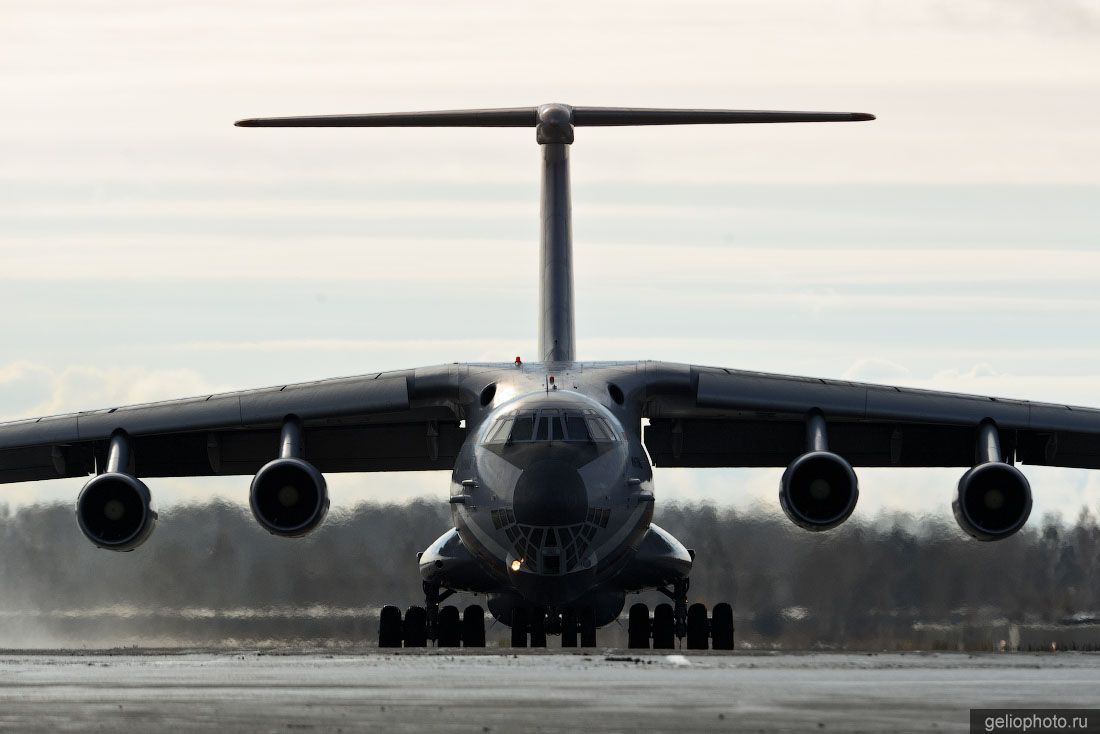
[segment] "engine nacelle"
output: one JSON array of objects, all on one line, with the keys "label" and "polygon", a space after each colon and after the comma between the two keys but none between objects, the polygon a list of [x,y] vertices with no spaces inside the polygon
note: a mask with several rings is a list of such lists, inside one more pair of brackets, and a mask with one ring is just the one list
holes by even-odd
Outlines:
[{"label": "engine nacelle", "polygon": [[284,457],[273,460],[260,469],[251,483],[250,498],[250,507],[255,518],[260,525],[273,534],[285,537],[300,537],[314,530],[324,519],[330,505],[325,478],[313,465],[299,458]]},{"label": "engine nacelle", "polygon": [[145,484],[129,474],[118,472],[107,472],[92,478],[83,488],[78,496],[76,512],[79,526],[83,534],[97,547],[117,551],[132,551],[146,541],[155,527],[158,515],[152,501],[151,492]]},{"label": "engine nacelle", "polygon": [[845,459],[828,451],[811,451],[798,457],[786,469],[781,480],[779,497],[782,508],[789,519],[801,528],[812,531],[822,531],[834,528],[848,519],[854,510],[858,497],[858,480],[852,467]]},{"label": "engine nacelle", "polygon": [[951,505],[959,526],[967,533],[978,540],[985,541],[1001,540],[1015,534],[1026,523],[1032,508],[1032,495],[1028,479],[1014,466],[996,460],[977,465],[964,474],[959,481],[957,497]]}]

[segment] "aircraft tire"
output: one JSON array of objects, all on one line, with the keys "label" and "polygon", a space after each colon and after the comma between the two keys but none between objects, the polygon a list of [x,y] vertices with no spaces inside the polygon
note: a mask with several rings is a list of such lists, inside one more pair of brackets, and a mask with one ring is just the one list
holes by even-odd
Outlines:
[{"label": "aircraft tire", "polygon": [[630,606],[628,621],[628,648],[633,649],[650,649],[650,619],[648,605],[641,603],[637,603]]},{"label": "aircraft tire", "polygon": [[579,611],[580,641],[581,647],[591,648],[596,646],[596,635],[595,612],[592,608],[585,608]]},{"label": "aircraft tire", "polygon": [[511,647],[516,648],[526,648],[528,645],[528,610],[520,607],[515,607],[512,612],[511,635]]},{"label": "aircraft tire", "polygon": [[577,648],[578,636],[577,616],[575,610],[570,609],[566,609],[562,611],[561,647],[566,648]]},{"label": "aircraft tire", "polygon": [[381,611],[379,621],[379,631],[378,644],[380,648],[401,648],[403,636],[401,611],[398,607],[391,605],[385,605]]},{"label": "aircraft tire", "polygon": [[419,606],[410,606],[406,612],[403,627],[404,644],[406,648],[427,646],[427,617],[425,609]]},{"label": "aircraft tire", "polygon": [[530,630],[530,648],[547,648],[546,615],[544,611],[537,609],[531,611],[529,626]]},{"label": "aircraft tire", "polygon": [[652,627],[653,649],[675,649],[675,626],[674,613],[672,605],[665,603],[657,605],[654,609]]},{"label": "aircraft tire", "polygon": [[461,629],[462,645],[467,648],[485,648],[486,642],[484,616],[484,609],[478,605],[470,605],[464,611]]},{"label": "aircraft tire", "polygon": [[706,608],[703,604],[697,603],[691,605],[688,610],[687,621],[686,648],[693,650],[706,650],[709,646],[709,625]]},{"label": "aircraft tire", "polygon": [[734,628],[732,606],[727,603],[718,603],[711,611],[711,634],[712,650],[734,650]]},{"label": "aircraft tire", "polygon": [[461,621],[457,607],[450,605],[440,608],[437,620],[436,641],[438,647],[459,647],[461,643]]}]

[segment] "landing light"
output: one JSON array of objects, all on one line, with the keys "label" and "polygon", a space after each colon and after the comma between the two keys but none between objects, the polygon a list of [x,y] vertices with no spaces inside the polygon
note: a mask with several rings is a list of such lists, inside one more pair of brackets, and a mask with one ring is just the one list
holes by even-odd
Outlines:
[{"label": "landing light", "polygon": [[512,572],[518,572],[522,565],[522,560],[517,560],[512,561],[510,565]]}]

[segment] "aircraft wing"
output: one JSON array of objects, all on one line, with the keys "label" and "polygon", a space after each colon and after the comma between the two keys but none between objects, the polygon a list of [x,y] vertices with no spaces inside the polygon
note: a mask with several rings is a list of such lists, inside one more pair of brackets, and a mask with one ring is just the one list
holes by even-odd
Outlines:
[{"label": "aircraft wing", "polygon": [[869,384],[668,363],[648,363],[643,371],[646,394],[644,414],[649,420],[643,440],[656,466],[705,467],[784,467],[807,450],[805,417],[810,410],[820,410],[827,420],[829,449],[857,466],[944,467],[973,467],[978,425],[988,419],[996,423],[1005,457],[1029,464],[1100,469],[1100,409]]},{"label": "aircraft wing", "polygon": [[0,423],[0,484],[88,475],[104,465],[111,435],[121,428],[132,438],[135,475],[142,477],[228,475],[251,475],[278,455],[280,428],[287,415],[296,415],[306,428],[306,458],[322,472],[451,469],[466,432],[461,426],[463,381],[470,376],[471,367],[459,364],[395,372],[387,372],[78,413]]}]

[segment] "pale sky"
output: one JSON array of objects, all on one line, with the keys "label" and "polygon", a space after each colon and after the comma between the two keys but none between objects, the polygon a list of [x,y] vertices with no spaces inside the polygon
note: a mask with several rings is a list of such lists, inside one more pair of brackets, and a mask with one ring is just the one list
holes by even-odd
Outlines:
[{"label": "pale sky", "polygon": [[[466,107],[574,104],[843,110],[876,113],[877,122],[828,125],[578,130],[573,157],[578,350],[582,359],[658,359],[1100,405],[1100,134],[1100,3],[1095,0],[894,2],[518,3],[0,1],[0,231],[0,417],[10,418],[443,362],[501,360],[535,353],[538,151],[532,130],[256,130],[231,127],[240,117]],[[892,509],[947,516],[957,470],[862,470],[860,516]],[[774,510],[778,471],[656,470],[660,499],[691,498]],[[445,473],[331,476],[335,505],[447,494]],[[1100,507],[1100,473],[1031,468],[1037,514]],[[215,495],[246,501],[247,478],[151,481],[161,506]],[[0,488],[9,503],[75,499],[80,479]]]}]

